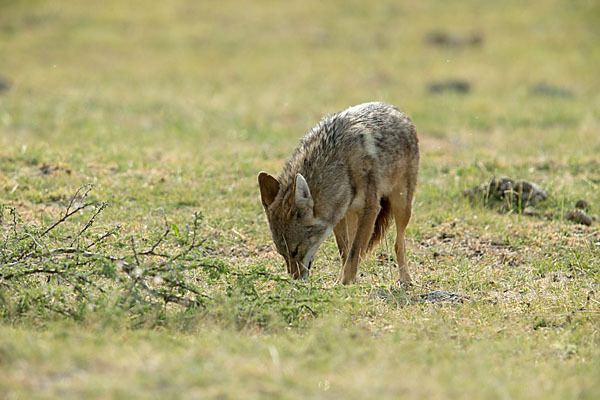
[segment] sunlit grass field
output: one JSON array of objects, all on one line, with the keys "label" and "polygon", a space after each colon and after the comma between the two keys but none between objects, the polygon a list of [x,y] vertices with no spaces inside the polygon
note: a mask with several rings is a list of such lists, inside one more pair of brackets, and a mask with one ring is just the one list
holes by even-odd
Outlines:
[{"label": "sunlit grass field", "polygon": [[[595,399],[600,398],[600,221],[586,227],[564,218],[580,198],[588,201],[590,218],[600,213],[600,3],[593,1],[395,1],[189,2],[0,0],[0,197],[1,213],[0,318],[0,398],[486,398]],[[412,221],[407,231],[408,259],[415,286],[397,287],[393,254],[393,233],[360,265],[358,283],[348,288],[335,283],[341,263],[332,237],[318,251],[312,275],[306,282],[292,282],[272,245],[255,178],[262,169],[276,175],[303,135],[324,116],[359,103],[377,100],[393,104],[411,116],[420,135],[421,167]],[[109,265],[137,265],[159,291],[163,280],[149,264],[162,257],[187,269],[178,276],[203,291],[200,303],[148,302],[135,296],[136,272],[127,272],[117,284],[104,278],[82,288],[60,277],[83,265],[75,258],[24,280],[13,279],[27,264],[10,258],[36,248],[45,258],[55,249],[84,245],[88,250],[107,231],[114,232],[100,249]],[[535,181],[549,193],[549,199],[535,206],[537,216],[523,216],[523,210],[469,199],[463,192],[496,176]],[[107,204],[89,226],[91,205],[45,236],[38,235],[60,219],[78,189],[92,183],[88,200]],[[419,302],[419,295],[439,290],[460,294],[463,302]],[[458,81],[467,89],[431,91],[431,87]],[[168,294],[195,299],[185,287]],[[145,248],[168,255],[142,254]],[[196,232],[198,245],[187,247]]]}]

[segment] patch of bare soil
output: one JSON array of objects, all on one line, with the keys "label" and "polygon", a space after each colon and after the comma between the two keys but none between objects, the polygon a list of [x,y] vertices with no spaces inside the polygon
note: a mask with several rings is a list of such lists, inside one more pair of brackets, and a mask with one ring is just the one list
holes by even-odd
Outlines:
[{"label": "patch of bare soil", "polygon": [[559,86],[545,82],[541,82],[529,88],[529,93],[535,96],[552,97],[567,98],[571,98],[576,96],[573,91],[567,88]]},{"label": "patch of bare soil", "polygon": [[485,258],[493,258],[498,264],[514,266],[520,265],[523,261],[523,250],[507,243],[500,239],[488,237],[482,237],[471,228],[458,224],[455,220],[435,227],[436,231],[425,235],[413,252],[429,262],[437,262],[457,257],[464,257],[475,260],[481,261]]},{"label": "patch of bare soil", "polygon": [[428,91],[431,93],[436,93],[451,92],[464,94],[468,93],[471,89],[471,84],[467,81],[460,79],[449,79],[447,80],[432,82],[428,85]]},{"label": "patch of bare soil", "polygon": [[476,32],[468,33],[464,34],[454,33],[438,30],[437,30],[426,33],[424,40],[425,43],[432,46],[453,48],[470,47],[477,47],[483,44],[483,34]]}]

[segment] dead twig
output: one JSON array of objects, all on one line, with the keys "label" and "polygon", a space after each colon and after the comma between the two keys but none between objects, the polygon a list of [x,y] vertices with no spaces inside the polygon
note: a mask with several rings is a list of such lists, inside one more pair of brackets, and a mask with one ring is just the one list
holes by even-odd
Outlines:
[{"label": "dead twig", "polygon": [[64,215],[60,219],[56,221],[49,227],[43,232],[39,235],[39,239],[43,237],[59,225],[66,221],[69,217],[78,212],[94,204],[90,202],[88,203],[83,203],[72,211],[71,208],[78,197],[80,192],[85,189],[85,192],[81,195],[80,202],[86,199],[88,195],[93,188],[93,184],[85,184],[78,188],[76,192],[71,199],[66,209]]},{"label": "dead twig", "polygon": [[101,202],[96,211],[88,221],[84,228],[80,231],[74,239],[72,243],[78,238],[81,237],[86,230],[93,225],[97,216],[107,207],[108,203],[103,201],[104,202]]},{"label": "dead twig", "polygon": [[163,218],[164,230],[161,236],[157,240],[151,247],[151,248],[138,254],[140,255],[152,255],[164,257],[169,257],[165,254],[160,254],[155,252],[156,248],[166,239],[170,232],[170,228],[165,214],[163,209],[159,207],[159,211],[160,211]]},{"label": "dead twig", "polygon": [[97,239],[88,245],[86,248],[89,249],[95,246],[101,242],[108,237],[115,234],[118,230],[122,229],[122,225],[117,225],[116,227],[106,232],[101,236]]}]

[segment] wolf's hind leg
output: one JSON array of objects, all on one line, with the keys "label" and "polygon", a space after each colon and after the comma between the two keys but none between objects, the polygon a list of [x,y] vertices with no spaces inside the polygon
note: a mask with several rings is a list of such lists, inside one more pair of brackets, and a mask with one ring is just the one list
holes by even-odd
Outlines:
[{"label": "wolf's hind leg", "polygon": [[407,264],[405,246],[405,231],[410,219],[412,211],[412,197],[405,192],[403,193],[398,193],[392,197],[392,209],[396,225],[397,236],[396,237],[395,249],[401,282],[406,283],[411,283],[412,281]]}]

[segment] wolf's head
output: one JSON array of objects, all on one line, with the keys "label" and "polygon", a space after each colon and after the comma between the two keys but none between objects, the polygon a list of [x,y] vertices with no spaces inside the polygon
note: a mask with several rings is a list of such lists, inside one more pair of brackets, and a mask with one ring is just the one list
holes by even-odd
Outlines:
[{"label": "wolf's head", "polygon": [[329,226],[314,215],[314,201],[305,178],[300,174],[296,174],[291,190],[284,190],[277,179],[265,172],[261,172],[258,176],[261,198],[277,250],[285,259],[288,272],[296,279],[304,279],[308,276],[316,252],[319,246],[325,239],[330,232]]}]

